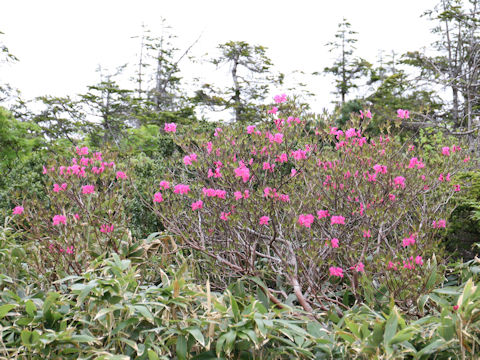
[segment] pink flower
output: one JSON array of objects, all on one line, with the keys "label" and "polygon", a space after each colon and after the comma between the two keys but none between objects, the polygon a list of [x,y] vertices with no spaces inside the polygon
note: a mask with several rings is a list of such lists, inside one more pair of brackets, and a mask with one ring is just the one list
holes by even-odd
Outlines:
[{"label": "pink flower", "polygon": [[454,190],[455,192],[459,192],[461,189],[459,184],[455,184],[457,185],[454,185]]},{"label": "pink flower", "polygon": [[405,247],[415,244],[415,234],[410,234],[410,236],[402,240],[402,246]]},{"label": "pink flower", "polygon": [[275,103],[283,103],[287,101],[287,97],[286,94],[280,94],[282,95],[278,95],[274,96],[274,99]]},{"label": "pink flower", "polygon": [[302,225],[308,228],[310,228],[314,220],[314,216],[311,214],[301,214],[299,217],[298,221],[300,225]]},{"label": "pink flower", "polygon": [[345,135],[347,139],[353,137],[357,136],[356,135],[356,130],[353,128],[348,129],[345,133]]},{"label": "pink flower", "polygon": [[113,224],[109,226],[109,225],[102,224],[100,230],[100,232],[104,233],[108,233],[113,232],[114,226]]},{"label": "pink flower", "polygon": [[271,219],[267,216],[262,216],[259,221],[260,225],[268,225],[268,223],[270,220]]},{"label": "pink flower", "polygon": [[338,248],[339,246],[339,240],[336,238],[332,238],[331,240],[331,244],[332,248]]},{"label": "pink flower", "polygon": [[157,202],[159,203],[163,201],[163,197],[161,193],[160,192],[156,192],[154,195],[153,202]]},{"label": "pink flower", "polygon": [[446,156],[449,156],[450,154],[450,148],[448,147],[442,147],[442,154]]},{"label": "pink flower", "polygon": [[187,193],[191,190],[190,189],[189,185],[179,184],[174,187],[174,193],[177,194],[189,194]]},{"label": "pink flower", "polygon": [[169,189],[170,187],[170,183],[167,181],[161,181],[159,185],[161,188],[165,189]]},{"label": "pink flower", "polygon": [[371,237],[371,233],[370,230],[363,230],[363,237],[365,238],[369,238]]},{"label": "pink flower", "polygon": [[199,209],[202,209],[203,207],[203,201],[201,200],[199,200],[191,204],[192,208],[192,211]]},{"label": "pink flower", "polygon": [[397,112],[397,117],[403,119],[408,119],[409,117],[409,112],[408,110],[398,109]]},{"label": "pink flower", "polygon": [[268,114],[276,114],[278,110],[278,108],[276,107],[272,107],[269,111],[268,109]]},{"label": "pink flower", "polygon": [[365,267],[363,263],[361,262],[360,262],[354,266],[353,266],[348,269],[352,270],[356,270],[358,272],[364,272],[364,267]]},{"label": "pink flower", "polygon": [[297,170],[293,168],[292,167],[290,176],[292,177],[296,175],[297,171]]},{"label": "pink flower", "polygon": [[177,125],[174,123],[165,123],[164,130],[166,132],[171,132],[175,133],[176,131]]},{"label": "pink flower", "polygon": [[61,223],[65,225],[66,225],[66,217],[62,215],[55,215],[53,218],[53,225],[55,226],[60,224]]},{"label": "pink flower", "polygon": [[94,192],[94,185],[86,185],[82,186],[82,194],[90,194]]},{"label": "pink flower", "polygon": [[330,276],[335,276],[343,278],[344,277],[343,273],[343,269],[339,267],[331,267],[329,268]]},{"label": "pink flower", "polygon": [[235,169],[234,170],[235,175],[238,177],[242,177],[243,182],[247,182],[250,177],[250,170],[241,162],[239,167]]},{"label": "pink flower", "polygon": [[332,216],[331,219],[331,225],[336,224],[343,224],[344,226],[345,222],[345,218],[342,216]]},{"label": "pink flower", "polygon": [[235,201],[236,199],[237,201],[243,198],[243,194],[239,191],[235,191],[234,194]]},{"label": "pink flower", "polygon": [[222,212],[220,218],[221,220],[228,221],[228,218],[231,213],[232,212],[224,213],[226,212]]},{"label": "pink flower", "polygon": [[442,219],[441,220],[435,221],[433,221],[432,226],[434,228],[446,228],[446,220]]},{"label": "pink flower", "polygon": [[396,196],[393,194],[389,194],[389,198],[391,201],[395,201]]},{"label": "pink flower", "polygon": [[398,189],[399,185],[400,187],[405,188],[406,184],[405,186],[405,178],[401,176],[396,176],[398,177],[394,178],[394,183]]},{"label": "pink flower", "polygon": [[83,148],[76,147],[76,151],[78,155],[88,155],[89,151],[88,147],[81,147]]},{"label": "pink flower", "polygon": [[125,172],[121,171],[117,171],[116,173],[116,177],[117,181],[119,179],[125,179],[127,178],[127,174],[126,176]]},{"label": "pink flower", "polygon": [[12,210],[12,214],[15,215],[21,215],[24,211],[24,207],[22,206],[17,206]]},{"label": "pink flower", "polygon": [[216,128],[214,134],[215,138],[216,136],[217,138],[222,131],[222,129],[220,128]]},{"label": "pink flower", "polygon": [[72,255],[70,254],[74,254],[74,246],[71,246],[67,247],[65,251],[66,253]]},{"label": "pink flower", "polygon": [[66,190],[67,186],[66,182],[65,184],[64,182],[61,186],[57,184],[54,184],[54,186],[53,191],[58,193],[58,192]]},{"label": "pink flower", "polygon": [[419,265],[423,265],[423,260],[421,256],[416,256],[415,261],[416,264]]},{"label": "pink flower", "polygon": [[78,213],[75,213],[74,216],[75,219],[78,220],[80,219],[80,217]]},{"label": "pink flower", "polygon": [[254,133],[256,126],[254,125],[249,125],[251,126],[247,126],[247,134],[251,134]]},{"label": "pink flower", "polygon": [[330,216],[328,210],[318,210],[317,213],[318,219],[326,218],[326,217]]},{"label": "pink flower", "polygon": [[283,134],[281,133],[276,133],[273,137],[273,142],[280,144],[283,142]]}]

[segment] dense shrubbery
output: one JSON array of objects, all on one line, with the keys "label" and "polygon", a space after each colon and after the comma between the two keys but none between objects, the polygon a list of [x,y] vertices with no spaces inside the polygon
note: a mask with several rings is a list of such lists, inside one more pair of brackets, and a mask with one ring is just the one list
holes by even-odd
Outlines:
[{"label": "dense shrubbery", "polygon": [[[12,203],[0,232],[0,321],[2,328],[0,355],[7,358],[164,359],[260,359],[401,358],[428,359],[434,352],[438,358],[467,357],[478,353],[480,290],[476,287],[480,266],[478,259],[447,267],[442,243],[452,211],[466,188],[475,191],[475,173],[465,180],[464,173],[474,162],[457,143],[440,136],[406,140],[386,127],[380,136],[365,135],[361,130],[369,127],[370,112],[365,110],[342,130],[331,126],[325,119],[299,118],[296,106],[280,95],[266,120],[241,128],[233,125],[193,132],[169,122],[160,136],[135,133],[137,151],[153,143],[166,149],[101,154],[81,145],[67,156],[50,157],[43,169],[38,165],[43,157],[32,160],[43,174],[29,177],[36,191],[13,195],[2,206]],[[398,116],[409,114],[401,109]]]},{"label": "dense shrubbery", "polygon": [[[457,144],[445,143],[435,149],[435,156],[412,143],[403,144],[389,133],[367,139],[360,130],[369,123],[363,115],[347,129],[341,130],[289,116],[288,104],[281,104],[285,110],[266,123],[251,125],[245,128],[231,127],[216,130],[214,136],[204,135],[177,139],[178,144],[184,148],[183,168],[177,167],[163,178],[153,200],[167,229],[178,236],[186,247],[201,251],[216,261],[222,279],[245,275],[261,277],[277,291],[279,282],[295,293],[300,304],[308,311],[313,307],[325,308],[325,303],[338,300],[338,291],[345,287],[355,300],[393,297],[399,305],[410,307],[412,299],[432,289],[441,278],[441,271],[430,259],[443,253],[439,244],[452,208],[450,200],[462,187],[457,181],[457,173],[469,165],[469,159]],[[278,109],[274,107],[270,112],[277,113]]]}]

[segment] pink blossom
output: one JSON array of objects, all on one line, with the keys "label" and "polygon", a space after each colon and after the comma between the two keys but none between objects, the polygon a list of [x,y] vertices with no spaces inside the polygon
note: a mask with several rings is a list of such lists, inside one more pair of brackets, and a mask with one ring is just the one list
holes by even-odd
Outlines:
[{"label": "pink blossom", "polygon": [[339,246],[339,240],[336,238],[332,238],[330,242],[331,242],[332,249],[333,248],[338,248]]},{"label": "pink blossom", "polygon": [[394,183],[398,189],[399,185],[400,187],[405,188],[406,184],[405,186],[405,178],[401,176],[398,176],[394,178]]},{"label": "pink blossom", "polygon": [[203,201],[201,200],[199,200],[197,201],[193,203],[192,202],[191,208],[192,206],[192,211],[199,209],[202,209],[203,207]]},{"label": "pink blossom", "polygon": [[434,228],[446,228],[446,220],[442,219],[441,219],[437,221],[433,221],[432,226]]},{"label": "pink blossom", "polygon": [[421,256],[416,256],[415,261],[416,264],[419,265],[423,265],[423,260]]},{"label": "pink blossom", "polygon": [[292,177],[296,175],[297,171],[297,170],[293,168],[292,167],[290,176]]},{"label": "pink blossom", "polygon": [[270,217],[266,216],[262,216],[259,221],[260,225],[268,225],[269,220],[270,222]]},{"label": "pink blossom", "polygon": [[397,269],[397,267],[393,262],[389,261],[388,264],[387,268],[390,269],[398,270]]},{"label": "pink blossom", "polygon": [[395,201],[396,196],[393,194],[389,194],[389,198],[391,201]]},{"label": "pink blossom", "polygon": [[415,234],[410,234],[410,236],[402,240],[402,246],[405,247],[415,244]]},{"label": "pink blossom", "polygon": [[371,231],[369,230],[363,230],[363,237],[366,238],[370,238],[371,236]]},{"label": "pink blossom", "polygon": [[243,194],[239,191],[235,191],[234,194],[235,201],[236,199],[237,201],[243,198]]},{"label": "pink blossom", "polygon": [[249,190],[245,190],[244,193],[244,198],[247,199],[248,199],[250,195]]},{"label": "pink blossom", "polygon": [[174,193],[177,194],[189,194],[187,193],[191,190],[190,189],[189,185],[179,184],[174,187]]},{"label": "pink blossom", "polygon": [[82,194],[90,194],[94,192],[94,185],[86,185],[82,186]]},{"label": "pink blossom", "polygon": [[104,233],[108,233],[113,232],[114,228],[114,225],[113,224],[111,225],[102,224],[100,230],[100,232]]},{"label": "pink blossom", "polygon": [[276,114],[278,112],[278,108],[276,107],[272,107],[271,109],[267,111],[269,115],[270,114]]},{"label": "pink blossom", "polygon": [[127,174],[126,176],[125,172],[121,171],[117,171],[116,173],[116,177],[117,181],[119,179],[125,179],[127,178]]},{"label": "pink blossom", "polygon": [[169,189],[170,187],[170,183],[167,181],[163,181],[165,180],[161,181],[159,185],[161,189],[162,188],[165,189]]},{"label": "pink blossom", "polygon": [[164,127],[164,131],[167,132],[171,132],[175,133],[176,131],[177,125],[174,123],[165,123]]},{"label": "pink blossom", "polygon": [[66,190],[67,186],[67,184],[65,183],[61,184],[63,185],[54,184],[53,191],[58,193],[58,192]]},{"label": "pink blossom", "polygon": [[302,225],[308,228],[310,228],[314,220],[314,216],[311,214],[301,214],[299,217],[298,221],[300,225]]},{"label": "pink blossom", "polygon": [[457,185],[454,185],[454,190],[455,192],[459,192],[461,189],[459,184],[455,184]]},{"label": "pink blossom", "polygon": [[331,267],[329,268],[330,276],[335,276],[343,278],[344,277],[343,270],[342,268],[338,267]]},{"label": "pink blossom", "polygon": [[363,263],[361,262],[360,262],[354,266],[353,266],[348,269],[352,270],[356,270],[358,272],[364,272],[364,267],[365,267]]},{"label": "pink blossom", "polygon": [[282,163],[286,162],[288,161],[288,157],[286,153],[283,153],[278,156],[277,157],[275,161]]},{"label": "pink blossom", "polygon": [[66,253],[70,255],[73,254],[74,254],[74,247],[73,245],[68,247],[67,247],[65,251]]},{"label": "pink blossom", "polygon": [[240,166],[238,168],[234,169],[235,175],[238,177],[242,177],[243,182],[247,182],[250,177],[250,170],[241,162]]},{"label": "pink blossom", "polygon": [[409,112],[408,110],[398,109],[397,112],[397,117],[403,119],[408,119],[409,117]]},{"label": "pink blossom", "polygon": [[326,218],[326,217],[330,216],[329,211],[327,210],[318,210],[317,213],[318,219]]},{"label": "pink blossom", "polygon": [[270,164],[268,162],[264,162],[263,165],[263,170],[268,170],[272,169]]},{"label": "pink blossom", "polygon": [[60,224],[61,223],[65,225],[66,225],[66,217],[62,215],[55,215],[53,218],[53,225],[55,226]]},{"label": "pink blossom", "polygon": [[287,101],[287,97],[286,94],[280,94],[282,95],[278,95],[274,96],[274,99],[275,103],[283,103]]},{"label": "pink blossom", "polygon": [[345,135],[347,139],[353,137],[357,136],[356,135],[356,130],[353,128],[348,129],[345,133]]},{"label": "pink blossom", "polygon": [[17,206],[12,210],[12,214],[15,215],[21,215],[24,211],[24,207],[22,206]]},{"label": "pink blossom", "polygon": [[291,152],[291,156],[296,160],[306,159],[306,151],[299,149],[300,150],[293,151]]},{"label": "pink blossom", "polygon": [[76,153],[79,155],[88,155],[89,151],[88,147],[81,147],[83,148],[76,147]]},{"label": "pink blossom", "polygon": [[450,154],[450,148],[448,147],[442,147],[442,154],[446,156],[449,156]]},{"label": "pink blossom", "polygon": [[331,218],[331,222],[332,226],[334,224],[343,224],[344,226],[345,222],[345,218],[342,216],[332,216]]},{"label": "pink blossom", "polygon": [[80,217],[78,213],[75,213],[74,216],[75,219],[78,220],[80,219]]},{"label": "pink blossom", "polygon": [[222,212],[220,218],[221,220],[228,221],[228,218],[231,213],[232,212],[224,213],[226,212]]},{"label": "pink blossom", "polygon": [[280,144],[283,142],[283,134],[281,133],[276,133],[273,137],[273,142]]},{"label": "pink blossom", "polygon": [[220,128],[216,128],[214,134],[215,137],[218,137],[219,135],[223,130]]},{"label": "pink blossom", "polygon": [[154,195],[153,202],[155,202],[159,203],[163,201],[163,198],[162,193],[158,192],[157,191]]},{"label": "pink blossom", "polygon": [[247,126],[247,134],[251,134],[254,133],[256,126],[254,125],[249,125],[251,126]]}]

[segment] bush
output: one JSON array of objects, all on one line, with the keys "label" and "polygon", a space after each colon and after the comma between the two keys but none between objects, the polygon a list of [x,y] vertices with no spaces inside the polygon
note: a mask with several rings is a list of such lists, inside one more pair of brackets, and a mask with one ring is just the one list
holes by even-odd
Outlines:
[{"label": "bush", "polygon": [[[430,158],[423,148],[403,143],[385,133],[372,139],[364,137],[358,121],[344,131],[286,115],[295,110],[293,104],[279,104],[283,111],[265,122],[243,128],[231,126],[216,130],[214,135],[200,134],[175,138],[186,154],[182,164],[165,175],[153,199],[159,216],[167,229],[178,236],[183,246],[205,253],[216,262],[216,270],[224,280],[245,275],[258,275],[271,287],[284,292],[293,291],[305,310],[311,311],[313,307],[325,308],[327,302],[338,303],[339,297],[351,297],[352,301],[366,299],[375,300],[394,298],[398,306],[409,307],[416,297],[431,290],[442,278],[436,274],[440,270],[432,261],[433,257],[441,258],[442,252],[440,241],[453,206],[450,200],[459,188],[454,175],[468,164],[462,150],[455,144],[444,144],[435,151],[440,155]],[[369,126],[365,118],[361,126]]]}]

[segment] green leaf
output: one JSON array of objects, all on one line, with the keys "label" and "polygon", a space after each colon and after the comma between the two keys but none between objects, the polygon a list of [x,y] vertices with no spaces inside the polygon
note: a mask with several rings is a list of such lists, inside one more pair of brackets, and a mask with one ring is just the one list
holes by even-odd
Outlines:
[{"label": "green leaf", "polygon": [[176,354],[178,358],[178,360],[186,360],[187,356],[187,341],[185,337],[186,336],[180,335],[177,339],[176,350]]},{"label": "green leaf", "polygon": [[27,314],[33,317],[35,315],[36,311],[37,310],[35,305],[32,300],[28,300],[25,305],[25,307]]},{"label": "green leaf", "polygon": [[384,337],[384,343],[385,345],[389,345],[396,332],[398,323],[397,315],[396,311],[396,307],[394,307],[391,312],[389,317],[387,320],[385,328]]},{"label": "green leaf", "polygon": [[203,335],[201,331],[197,328],[190,328],[192,329],[187,329],[187,330],[196,340],[199,343],[203,346],[205,346],[205,340]]},{"label": "green leaf", "polygon": [[34,331],[23,330],[21,333],[21,337],[22,343],[26,346],[35,345],[33,344],[37,343],[40,337],[40,335],[38,332]]},{"label": "green leaf", "polygon": [[98,340],[95,338],[89,335],[83,334],[75,334],[71,336],[71,340],[75,342],[82,343],[98,343]]},{"label": "green leaf", "polygon": [[4,318],[8,312],[18,306],[15,304],[6,304],[1,306],[0,307],[0,319]]},{"label": "green leaf", "polygon": [[148,358],[150,360],[159,360],[159,358],[157,354],[151,349],[149,349],[147,350]]}]

